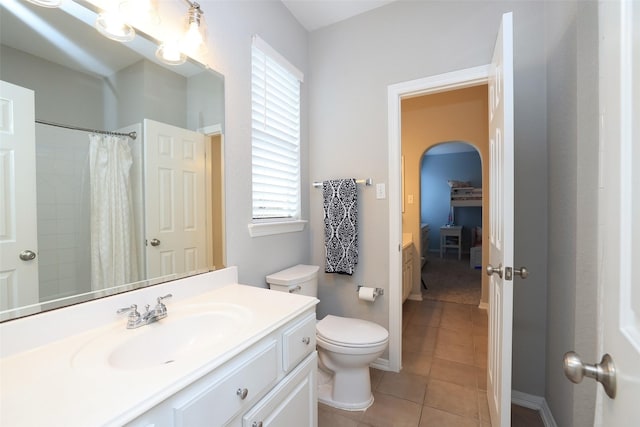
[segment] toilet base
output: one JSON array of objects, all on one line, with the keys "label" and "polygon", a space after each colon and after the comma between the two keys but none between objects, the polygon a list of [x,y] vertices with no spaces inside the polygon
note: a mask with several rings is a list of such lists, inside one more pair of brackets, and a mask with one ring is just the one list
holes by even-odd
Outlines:
[{"label": "toilet base", "polygon": [[318,401],[328,406],[339,409],[349,411],[364,411],[370,407],[374,401],[373,393],[370,393],[369,398],[361,402],[351,402],[347,403],[333,400],[333,393],[334,383],[333,376],[319,367],[318,370],[317,380],[318,384]]}]

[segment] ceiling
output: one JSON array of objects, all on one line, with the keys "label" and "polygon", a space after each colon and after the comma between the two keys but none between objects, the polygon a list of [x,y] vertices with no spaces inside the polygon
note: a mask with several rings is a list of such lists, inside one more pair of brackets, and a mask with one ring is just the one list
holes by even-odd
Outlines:
[{"label": "ceiling", "polygon": [[397,0],[282,0],[282,2],[290,11],[299,22],[310,32],[382,6]]}]

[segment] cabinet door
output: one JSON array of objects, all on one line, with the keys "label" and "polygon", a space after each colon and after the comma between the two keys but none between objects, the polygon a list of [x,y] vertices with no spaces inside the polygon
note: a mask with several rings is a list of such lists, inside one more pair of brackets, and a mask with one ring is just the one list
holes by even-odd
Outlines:
[{"label": "cabinet door", "polygon": [[246,414],[243,418],[243,427],[283,427],[302,426],[317,427],[317,387],[316,383],[317,353],[314,351],[299,365],[276,387]]}]

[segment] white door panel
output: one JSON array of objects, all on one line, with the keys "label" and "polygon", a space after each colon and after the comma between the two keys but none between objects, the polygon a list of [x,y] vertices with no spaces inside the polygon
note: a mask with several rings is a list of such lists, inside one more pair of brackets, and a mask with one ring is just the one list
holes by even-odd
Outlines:
[{"label": "white door panel", "polygon": [[599,352],[610,354],[615,365],[617,388],[615,400],[606,396],[602,387],[598,386],[599,404],[596,416],[597,424],[609,427],[640,425],[640,274],[636,265],[640,259],[640,143],[640,3],[631,1],[623,2],[600,2],[599,7],[600,31],[600,99],[601,131],[600,135],[601,157],[599,215],[599,263],[602,268],[598,276],[599,297],[601,304],[601,333],[599,337]]},{"label": "white door panel", "polygon": [[487,378],[487,395],[493,427],[510,426],[511,380],[511,368],[513,293],[512,281],[514,220],[513,197],[514,163],[513,100],[513,31],[512,14],[508,13],[503,16],[494,51],[489,80],[489,105],[490,179],[489,204],[490,226],[489,234],[490,244],[489,265],[501,271],[491,275],[489,282],[489,336]]},{"label": "white door panel", "polygon": [[147,260],[148,278],[198,271],[206,268],[205,172],[204,135],[199,133],[146,119],[144,123],[146,170],[145,179]]},{"label": "white door panel", "polygon": [[[37,244],[35,127],[34,92],[0,80],[0,311],[38,303],[39,298]],[[19,255],[26,250],[31,251],[36,257],[30,260],[22,260]],[[19,183],[20,191],[16,191]]]}]

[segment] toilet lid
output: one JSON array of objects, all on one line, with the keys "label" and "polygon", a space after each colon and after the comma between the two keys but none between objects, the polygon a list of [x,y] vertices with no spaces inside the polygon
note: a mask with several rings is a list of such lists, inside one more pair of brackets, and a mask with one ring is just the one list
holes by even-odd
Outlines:
[{"label": "toilet lid", "polygon": [[350,318],[328,315],[316,324],[316,332],[321,338],[334,343],[343,343],[347,346],[355,346],[382,343],[388,339],[388,331],[378,324],[360,319]]}]

